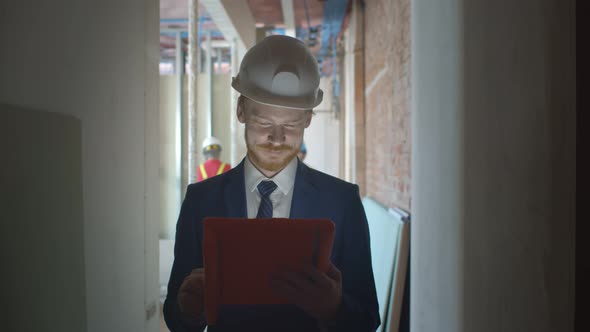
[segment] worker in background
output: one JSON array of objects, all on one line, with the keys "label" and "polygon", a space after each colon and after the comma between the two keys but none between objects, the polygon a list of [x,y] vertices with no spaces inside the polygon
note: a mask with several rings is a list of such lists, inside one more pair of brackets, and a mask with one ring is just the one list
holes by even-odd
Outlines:
[{"label": "worker in background", "polygon": [[300,152],[299,150],[298,156],[299,160],[304,161],[305,157],[306,159],[307,149],[305,144],[304,141],[301,145]]},{"label": "worker in background", "polygon": [[199,165],[197,172],[197,182],[201,181],[228,171],[231,167],[230,164],[225,163],[220,160],[220,156],[222,149],[221,141],[216,138],[211,136],[206,138],[203,142],[202,146],[203,154],[205,161]]},{"label": "worker in background", "polygon": [[303,272],[291,271],[269,280],[269,287],[287,302],[281,305],[232,305],[221,307],[216,325],[206,327],[209,332],[249,331],[314,332],[326,331],[343,332],[374,332],[380,324],[379,312],[372,266],[368,224],[357,186],[310,168],[296,158],[302,144],[305,130],[311,123],[314,108],[322,101],[323,91],[319,89],[320,77],[317,61],[303,42],[289,36],[273,35],[267,37],[248,50],[243,58],[238,75],[232,80],[232,87],[240,93],[236,110],[238,121],[245,124],[246,155],[240,164],[225,173],[205,181],[188,185],[176,228],[175,255],[163,312],[168,327],[172,332],[187,331],[203,331],[206,325],[204,312],[203,219],[212,216],[224,217],[259,218],[329,219],[335,224],[335,237],[328,272],[322,272],[310,263]]}]

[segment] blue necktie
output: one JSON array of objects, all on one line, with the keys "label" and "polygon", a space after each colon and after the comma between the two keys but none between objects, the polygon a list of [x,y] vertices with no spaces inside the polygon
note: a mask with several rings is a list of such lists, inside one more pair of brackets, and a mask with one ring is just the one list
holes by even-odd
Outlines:
[{"label": "blue necktie", "polygon": [[272,218],[273,214],[273,208],[272,203],[270,199],[270,195],[278,186],[272,181],[263,181],[258,184],[257,188],[261,196],[261,200],[260,204],[256,218]]}]

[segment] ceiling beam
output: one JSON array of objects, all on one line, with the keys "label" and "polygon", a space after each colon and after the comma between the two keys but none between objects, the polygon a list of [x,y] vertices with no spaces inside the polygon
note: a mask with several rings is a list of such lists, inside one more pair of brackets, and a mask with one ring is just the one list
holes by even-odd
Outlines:
[{"label": "ceiling beam", "polygon": [[224,0],[200,0],[200,2],[206,9],[212,19],[227,41],[235,40],[238,45],[245,49],[251,48],[255,43],[256,32],[255,21],[250,9],[246,1]]},{"label": "ceiling beam", "polygon": [[294,9],[293,0],[281,0],[282,11],[285,27],[285,34],[292,37],[296,37],[296,33]]}]

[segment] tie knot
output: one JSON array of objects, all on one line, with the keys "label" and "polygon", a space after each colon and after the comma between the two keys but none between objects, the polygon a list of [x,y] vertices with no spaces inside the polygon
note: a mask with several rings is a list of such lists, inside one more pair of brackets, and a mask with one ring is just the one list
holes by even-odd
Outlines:
[{"label": "tie knot", "polygon": [[268,197],[277,187],[277,185],[272,181],[263,181],[258,184],[257,188],[262,197]]}]

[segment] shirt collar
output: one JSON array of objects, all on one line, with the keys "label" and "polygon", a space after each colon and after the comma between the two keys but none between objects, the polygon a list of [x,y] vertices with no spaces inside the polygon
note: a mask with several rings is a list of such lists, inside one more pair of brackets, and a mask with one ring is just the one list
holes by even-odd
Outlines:
[{"label": "shirt collar", "polygon": [[281,192],[285,195],[287,195],[294,185],[297,167],[297,157],[293,158],[291,162],[277,174],[271,178],[268,178],[263,174],[253,165],[248,156],[246,156],[244,165],[245,183],[247,190],[253,192],[257,189],[257,185],[261,182],[267,180],[273,180]]}]

